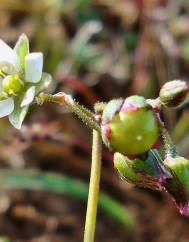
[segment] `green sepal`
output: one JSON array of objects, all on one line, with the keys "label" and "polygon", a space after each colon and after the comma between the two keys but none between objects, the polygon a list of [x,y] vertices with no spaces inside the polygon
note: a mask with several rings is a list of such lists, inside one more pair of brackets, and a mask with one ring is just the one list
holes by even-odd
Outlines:
[{"label": "green sepal", "polygon": [[108,102],[105,107],[102,114],[102,118],[101,131],[102,139],[105,145],[110,149],[112,149],[110,140],[109,139],[110,131],[109,127],[109,123],[113,120],[115,116],[120,110],[124,100],[121,98],[117,99],[114,99]]},{"label": "green sepal", "polygon": [[134,170],[132,166],[132,162],[134,162],[128,158],[120,153],[116,152],[114,155],[114,166],[118,171],[122,178],[126,179],[129,182],[135,184],[141,183],[143,181],[143,177],[139,174],[137,174]]},{"label": "green sepal", "polygon": [[105,106],[102,116],[102,123],[106,123],[111,121],[114,117],[116,113],[120,111],[122,105],[124,100],[121,98],[117,99],[114,99],[108,102],[109,103]]},{"label": "green sepal", "polygon": [[164,169],[163,164],[155,157],[151,151],[149,151],[146,155],[146,159],[145,157],[137,158],[132,160],[125,156],[119,153],[115,153],[114,156],[114,165],[115,167],[123,178],[124,178],[129,182],[139,186],[146,187],[155,190],[163,190],[163,185],[162,187],[163,182],[168,176],[166,169]]},{"label": "green sepal", "polygon": [[25,62],[25,57],[28,53],[29,55],[29,41],[26,35],[24,34],[22,34],[19,38],[14,48],[14,50],[17,54],[19,59],[19,63],[20,69],[19,71],[22,73],[24,72]]},{"label": "green sepal", "polygon": [[43,91],[47,91],[47,88],[48,90],[51,84],[52,84],[52,80],[53,80],[51,75],[47,73],[43,72],[42,75],[42,77],[40,81],[35,85],[36,89],[36,94],[38,94],[38,93]]},{"label": "green sepal", "polygon": [[136,95],[132,95],[134,96],[131,96],[125,99],[125,100],[122,107],[121,112],[130,111],[135,111],[139,109],[146,108],[147,108],[147,103],[145,98],[141,96]]},{"label": "green sepal", "polygon": [[10,122],[15,128],[20,129],[27,113],[28,111],[29,105],[27,106],[21,107],[21,103],[20,99],[15,99],[15,105],[14,110],[9,116],[9,120]]}]

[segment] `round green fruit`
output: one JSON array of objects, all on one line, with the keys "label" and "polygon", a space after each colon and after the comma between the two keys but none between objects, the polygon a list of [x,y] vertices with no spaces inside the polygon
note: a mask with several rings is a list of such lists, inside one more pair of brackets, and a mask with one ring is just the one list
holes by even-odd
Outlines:
[{"label": "round green fruit", "polygon": [[125,155],[138,155],[144,153],[152,148],[157,141],[159,136],[159,128],[158,123],[153,112],[149,107],[144,97],[139,96],[132,96],[125,99],[125,100],[121,99],[110,101],[105,108],[102,117],[102,126],[101,124],[102,132],[102,137],[104,142],[107,146],[113,150],[121,153]]}]

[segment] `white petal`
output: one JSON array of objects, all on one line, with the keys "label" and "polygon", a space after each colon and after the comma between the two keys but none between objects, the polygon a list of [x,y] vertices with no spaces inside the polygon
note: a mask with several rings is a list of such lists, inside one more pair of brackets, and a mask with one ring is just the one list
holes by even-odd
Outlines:
[{"label": "white petal", "polygon": [[9,99],[1,100],[0,103],[0,118],[4,117],[12,113],[14,109],[14,102],[13,98],[7,98]]},{"label": "white petal", "polygon": [[24,96],[24,98],[21,104],[21,107],[23,107],[30,104],[33,100],[35,96],[35,86],[33,86],[29,88],[26,92]]},{"label": "white petal", "polygon": [[18,72],[19,68],[19,63],[17,54],[14,51],[14,50],[9,47],[4,41],[0,39],[0,69],[1,69],[7,73],[10,74],[14,74]]},{"label": "white petal", "polygon": [[36,83],[40,80],[42,76],[43,62],[43,54],[40,52],[36,53],[32,53],[28,54],[25,58],[25,77],[26,81],[34,83]]}]

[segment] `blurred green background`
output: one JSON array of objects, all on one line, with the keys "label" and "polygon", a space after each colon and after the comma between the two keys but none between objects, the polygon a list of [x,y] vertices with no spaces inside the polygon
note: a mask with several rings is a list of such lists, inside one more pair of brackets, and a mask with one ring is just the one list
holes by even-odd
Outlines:
[{"label": "blurred green background", "polygon": [[[119,96],[126,97],[133,94],[140,94],[148,98],[157,97],[162,84],[169,80],[178,79],[188,80],[189,72],[189,0],[40,0],[0,0],[0,37],[12,47],[21,33],[26,33],[31,41],[30,50],[35,51],[43,51],[45,63],[44,71],[52,73],[54,80],[48,91],[52,93],[62,91],[72,94],[80,103],[91,109],[96,101],[108,101]],[[60,242],[71,242],[82,241],[90,166],[91,138],[91,131],[66,110],[59,106],[48,104],[41,107],[32,106],[31,110],[21,130],[17,131],[11,127],[6,118],[0,120],[0,236],[0,241],[13,242]],[[113,168],[112,154],[104,148],[101,187],[101,194],[97,221],[96,242],[187,242],[189,237],[188,225],[189,219],[180,216],[173,203],[167,195],[136,188],[120,179]],[[189,158],[189,100],[182,108],[175,110],[166,109],[161,113],[181,154]]]}]

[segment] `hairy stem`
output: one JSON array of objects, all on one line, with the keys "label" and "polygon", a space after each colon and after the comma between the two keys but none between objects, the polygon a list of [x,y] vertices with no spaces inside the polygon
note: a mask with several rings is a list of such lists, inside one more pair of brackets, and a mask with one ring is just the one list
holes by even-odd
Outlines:
[{"label": "hairy stem", "polygon": [[45,102],[53,102],[61,105],[65,105],[68,109],[76,115],[88,126],[92,129],[94,129],[98,131],[99,133],[101,129],[99,125],[95,118],[95,114],[74,100],[71,95],[66,94],[62,92],[52,95],[41,93],[38,95],[36,99],[38,104],[41,105]]},{"label": "hairy stem", "polygon": [[88,201],[86,216],[85,226],[84,237],[84,242],[92,242],[94,241],[94,237],[96,224],[96,218],[98,201],[99,193],[99,188],[101,169],[101,161],[102,145],[100,133],[95,130],[93,130],[93,139],[92,154],[92,158],[91,171],[89,188]]}]

